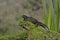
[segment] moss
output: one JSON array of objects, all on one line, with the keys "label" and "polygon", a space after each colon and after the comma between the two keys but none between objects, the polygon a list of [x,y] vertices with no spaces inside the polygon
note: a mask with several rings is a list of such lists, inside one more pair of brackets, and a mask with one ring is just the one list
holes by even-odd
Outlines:
[{"label": "moss", "polygon": [[36,26],[32,23],[28,21],[20,21],[20,23],[18,24],[24,25],[22,24],[27,24],[30,29],[29,33],[30,32],[29,36],[30,34],[32,38],[29,39],[36,40],[54,40],[58,39],[59,40],[60,38],[60,33],[59,33],[52,31],[48,32],[44,30],[41,26],[35,27]]},{"label": "moss", "polygon": [[[35,26],[34,24],[28,21],[18,21],[19,23],[19,25],[22,25],[27,24],[29,29],[31,30],[28,31],[24,29],[20,32],[15,35],[11,34],[13,35],[8,35],[2,36],[1,35],[0,40],[60,40],[60,33],[59,33],[52,31],[48,32],[46,31],[41,27],[40,26],[36,27]],[[20,26],[20,28],[21,27],[23,26]]]},{"label": "moss", "polygon": [[27,36],[27,31],[23,31],[19,33],[18,33],[15,35],[11,34],[13,35],[8,35],[2,36],[1,35],[0,40],[26,40]]}]

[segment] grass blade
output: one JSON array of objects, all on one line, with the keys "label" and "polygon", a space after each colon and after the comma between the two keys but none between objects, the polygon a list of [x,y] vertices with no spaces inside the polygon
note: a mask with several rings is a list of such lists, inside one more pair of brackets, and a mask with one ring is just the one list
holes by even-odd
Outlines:
[{"label": "grass blade", "polygon": [[47,15],[46,6],[46,0],[42,0],[43,5],[43,9],[44,17],[44,22],[47,26],[47,17],[46,13]]},{"label": "grass blade", "polygon": [[56,31],[58,32],[59,30],[59,18],[60,14],[59,16],[60,10],[60,0],[57,0],[57,7],[58,5],[57,9],[56,18],[55,30]]},{"label": "grass blade", "polygon": [[48,19],[48,26],[50,30],[51,28],[52,23],[53,11],[53,5],[52,0],[50,0],[49,12]]}]

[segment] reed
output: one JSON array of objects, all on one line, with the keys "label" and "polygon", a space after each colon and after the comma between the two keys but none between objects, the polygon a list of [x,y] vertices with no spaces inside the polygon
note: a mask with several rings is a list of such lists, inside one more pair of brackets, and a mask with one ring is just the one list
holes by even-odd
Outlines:
[{"label": "reed", "polygon": [[60,0],[57,0],[57,8],[56,11],[57,9],[56,15],[55,17],[54,8],[53,0],[50,0],[50,2],[48,10],[48,14],[47,16],[46,4],[46,0],[42,0],[43,6],[43,10],[44,18],[44,22],[48,27],[50,30],[54,31],[59,32],[59,23],[60,11],[59,13],[60,9]]}]

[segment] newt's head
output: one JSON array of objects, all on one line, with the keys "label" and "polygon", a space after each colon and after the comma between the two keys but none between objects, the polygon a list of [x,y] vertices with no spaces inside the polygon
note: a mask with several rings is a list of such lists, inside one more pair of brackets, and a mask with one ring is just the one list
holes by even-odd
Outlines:
[{"label": "newt's head", "polygon": [[22,15],[22,18],[25,20],[27,20],[28,17],[26,15]]},{"label": "newt's head", "polygon": [[23,18],[27,18],[27,16],[26,15],[22,15]]}]

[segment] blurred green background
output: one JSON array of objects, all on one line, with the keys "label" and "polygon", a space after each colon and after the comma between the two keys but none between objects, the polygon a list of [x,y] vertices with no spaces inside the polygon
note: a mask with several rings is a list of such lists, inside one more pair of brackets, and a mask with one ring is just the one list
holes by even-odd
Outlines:
[{"label": "blurred green background", "polygon": [[[3,35],[3,37],[0,38],[0,40],[9,40],[7,39],[7,36],[6,36],[6,38],[4,36],[6,34],[6,35],[13,35],[11,38],[16,38],[16,37],[13,37],[18,34],[18,37],[17,37],[18,39],[10,39],[10,40],[25,40],[26,37],[27,37],[27,31],[26,30],[22,30],[22,28],[18,25],[18,23],[20,20],[23,20],[23,18],[21,17],[24,14],[24,15],[30,16],[38,20],[38,21],[41,21],[42,23],[46,24],[48,27],[52,31],[52,33],[50,31],[51,35],[54,34],[55,32],[60,32],[60,26],[59,26],[60,25],[59,22],[60,22],[60,18],[59,17],[60,17],[60,12],[59,11],[60,11],[60,1],[59,0],[0,0],[0,36],[2,36]],[[32,33],[33,36],[35,36],[36,39],[34,39],[34,40],[44,40],[44,38],[43,37],[46,36],[46,38],[49,38],[49,33],[47,33],[48,35],[47,37],[44,31],[42,31],[42,33],[41,33],[38,31],[38,34],[36,33],[36,35],[33,35],[35,32],[37,32],[37,30],[36,31],[34,31],[35,29],[33,29],[34,33]],[[50,37],[50,39],[46,39],[46,40],[55,40],[55,39],[53,39]],[[42,36],[43,39],[39,39],[39,37],[41,37]],[[54,37],[54,35],[52,37],[56,38],[57,36]],[[40,36],[37,35],[40,33]],[[10,38],[10,36],[8,36],[8,38]],[[19,39],[20,36],[22,37]],[[59,33],[56,34],[58,35]],[[58,40],[60,40],[59,38]],[[40,29],[43,30],[43,29]],[[53,32],[53,31],[55,31]],[[42,33],[43,33],[43,34]],[[14,35],[13,34],[14,34]],[[21,35],[22,34],[22,35]],[[24,35],[23,34],[24,34]],[[42,34],[42,35],[41,35]],[[43,36],[42,35],[43,35]],[[24,37],[23,36],[24,36]],[[26,37],[25,36],[26,36]],[[38,38],[37,37],[38,37]],[[33,40],[33,39],[32,40]]]}]

